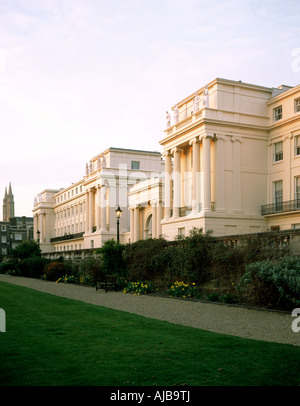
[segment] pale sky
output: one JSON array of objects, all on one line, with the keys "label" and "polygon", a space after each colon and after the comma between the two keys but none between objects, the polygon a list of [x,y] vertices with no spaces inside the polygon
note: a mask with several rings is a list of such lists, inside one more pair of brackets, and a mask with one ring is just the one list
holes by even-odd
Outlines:
[{"label": "pale sky", "polygon": [[1,143],[0,166],[0,196],[2,220],[2,200],[6,187],[11,182],[15,200],[16,216],[32,216],[33,197],[46,188],[67,187],[84,176],[86,162],[109,147],[162,151],[158,142],[164,138],[166,110],[217,77],[236,80],[274,88],[282,84],[293,86],[300,85],[300,0],[218,0],[214,1],[194,0],[0,0],[0,125]]}]

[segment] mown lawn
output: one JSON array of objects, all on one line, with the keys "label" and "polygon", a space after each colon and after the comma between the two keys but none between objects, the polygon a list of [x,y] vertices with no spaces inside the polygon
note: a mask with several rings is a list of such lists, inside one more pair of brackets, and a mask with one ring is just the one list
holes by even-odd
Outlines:
[{"label": "mown lawn", "polygon": [[300,385],[300,347],[258,341],[222,335],[145,318],[144,317],[38,292],[30,289],[0,282],[0,307],[6,311],[6,333],[0,333],[0,370],[1,386],[23,385],[28,386],[71,386],[148,386],[152,385],[165,386],[179,385],[200,386],[231,386]]}]

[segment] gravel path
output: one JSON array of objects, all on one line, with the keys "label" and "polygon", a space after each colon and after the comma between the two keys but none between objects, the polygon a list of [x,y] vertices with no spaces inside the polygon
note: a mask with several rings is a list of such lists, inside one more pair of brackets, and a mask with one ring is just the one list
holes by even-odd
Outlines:
[{"label": "gravel path", "polygon": [[8,282],[51,294],[119,310],[169,322],[220,333],[254,339],[300,346],[300,332],[294,333],[291,327],[294,318],[290,313],[250,309],[234,306],[207,303],[144,295],[140,296],[118,292],[107,292],[90,287],[70,284],[58,284],[52,282],[0,274],[0,282]]}]

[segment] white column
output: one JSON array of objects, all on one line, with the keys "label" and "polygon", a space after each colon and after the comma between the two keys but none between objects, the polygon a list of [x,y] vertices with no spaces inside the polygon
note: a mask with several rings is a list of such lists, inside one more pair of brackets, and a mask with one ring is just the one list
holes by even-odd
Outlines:
[{"label": "white column", "polygon": [[[77,202],[74,207],[75,213],[75,233],[79,232],[79,225],[80,221],[79,218],[79,206],[78,202]],[[76,223],[77,225],[77,232],[76,229]]]},{"label": "white column", "polygon": [[99,232],[101,228],[101,189],[100,185],[97,185],[96,190],[96,228],[97,232]]},{"label": "white column", "polygon": [[172,152],[174,155],[174,161],[173,182],[173,215],[174,219],[179,217],[179,209],[181,205],[181,168],[180,163],[181,153],[181,149],[177,147],[172,150]]},{"label": "white column", "polygon": [[130,207],[129,209],[130,213],[130,242],[134,242],[134,209]]},{"label": "white column", "polygon": [[225,166],[224,143],[226,138],[222,136],[217,136],[216,139],[216,163],[215,161],[216,167],[216,171],[215,192],[216,200],[215,204],[216,206],[216,210],[225,211]]},{"label": "white column", "polygon": [[43,215],[40,211],[39,216],[39,224],[40,238],[40,242],[43,242],[44,238],[44,234],[43,221]]},{"label": "white column", "polygon": [[45,212],[45,242],[50,243],[51,233],[51,214]]},{"label": "white column", "polygon": [[232,203],[233,201],[232,207],[233,211],[235,211],[239,212],[242,210],[241,193],[241,158],[240,145],[242,141],[242,139],[237,137],[232,137],[233,147],[233,180],[232,178],[233,184],[233,190]]},{"label": "white column", "polygon": [[89,233],[91,233],[93,232],[94,218],[94,191],[93,189],[89,189]]},{"label": "white column", "polygon": [[36,213],[33,218],[34,218],[34,238],[36,241],[37,237],[37,231],[39,227],[38,226],[38,216]]},{"label": "white column", "polygon": [[[108,182],[106,186],[106,220],[107,228],[110,232],[112,226],[111,221],[111,210],[115,210],[114,206],[116,205],[112,206],[112,191],[109,182]],[[113,217],[115,217],[115,212],[114,215]],[[115,225],[115,229],[116,231],[116,227]]]},{"label": "white column", "polygon": [[199,201],[200,192],[199,194],[200,184],[200,143],[198,139],[194,138],[194,139],[190,141],[190,145],[192,145],[193,162],[192,173],[192,214],[196,214],[199,210],[199,206],[200,200]]},{"label": "white column", "polygon": [[86,192],[85,197],[86,195],[85,204],[86,219],[85,224],[86,224],[85,227],[85,232],[88,233],[89,233],[89,192],[87,189]]},{"label": "white column", "polygon": [[135,206],[134,209],[134,242],[138,241],[139,239],[139,234],[140,226],[139,228],[140,218],[140,210],[138,206]]},{"label": "white column", "polygon": [[158,239],[161,234],[161,227],[162,211],[162,206],[160,201],[157,201],[157,226],[156,231],[157,237]]},{"label": "white column", "polygon": [[107,231],[107,227],[106,212],[106,185],[104,184],[102,184],[101,189],[101,232],[106,231]]},{"label": "white column", "polygon": [[164,203],[165,209],[165,219],[169,219],[170,217],[170,213],[172,202],[172,156],[170,152],[171,151],[165,151],[163,155],[165,158],[165,191],[164,189],[165,199]]},{"label": "white column", "polygon": [[206,134],[202,137],[203,149],[203,154],[202,159],[203,163],[204,191],[204,202],[203,209],[206,210],[211,210],[211,141],[212,135],[208,134]]},{"label": "white column", "polygon": [[157,236],[157,212],[156,201],[152,201],[151,203],[152,209],[152,238],[156,238]]},{"label": "white column", "polygon": [[44,211],[42,214],[42,231],[41,236],[42,234],[42,240],[40,241],[45,242],[46,242],[46,215]]}]

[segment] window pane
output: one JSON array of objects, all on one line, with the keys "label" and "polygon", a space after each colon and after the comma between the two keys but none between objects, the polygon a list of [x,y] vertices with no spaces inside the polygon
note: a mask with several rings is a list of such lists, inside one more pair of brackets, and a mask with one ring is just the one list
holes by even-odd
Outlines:
[{"label": "window pane", "polygon": [[283,160],[283,141],[274,144],[274,162],[277,162]]},{"label": "window pane", "polygon": [[296,199],[295,205],[297,209],[300,208],[300,177],[296,177],[295,180],[295,201]]},{"label": "window pane", "polygon": [[282,106],[280,106],[276,108],[273,111],[273,117],[274,121],[276,121],[282,118]]},{"label": "window pane", "polygon": [[300,155],[300,136],[295,136],[295,156],[296,156]]},{"label": "window pane", "polygon": [[131,169],[138,170],[139,170],[140,164],[140,162],[138,161],[131,161]]},{"label": "window pane", "polygon": [[282,211],[283,193],[282,180],[278,181],[275,181],[273,185],[273,198],[275,206],[275,210],[278,211]]}]

